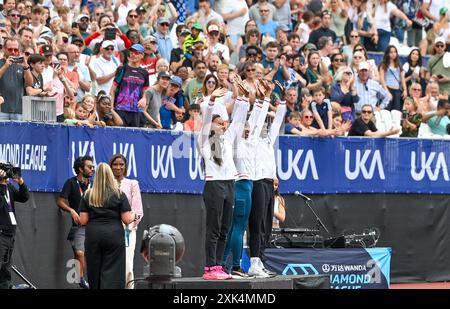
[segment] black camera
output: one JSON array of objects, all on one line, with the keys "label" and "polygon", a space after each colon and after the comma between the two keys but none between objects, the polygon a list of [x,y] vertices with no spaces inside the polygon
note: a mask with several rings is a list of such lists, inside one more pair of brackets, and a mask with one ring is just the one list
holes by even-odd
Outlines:
[{"label": "black camera", "polygon": [[15,167],[10,163],[0,163],[0,170],[3,170],[6,174],[5,178],[14,178],[21,177],[21,171],[20,167]]},{"label": "black camera", "polygon": [[20,64],[24,62],[24,57],[18,56],[20,57],[13,57],[13,63]]}]

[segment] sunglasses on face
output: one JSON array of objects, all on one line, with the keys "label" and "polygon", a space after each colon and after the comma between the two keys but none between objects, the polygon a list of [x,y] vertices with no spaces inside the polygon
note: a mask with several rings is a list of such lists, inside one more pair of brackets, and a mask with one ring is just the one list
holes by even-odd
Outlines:
[{"label": "sunglasses on face", "polygon": [[164,27],[169,27],[169,24],[167,23],[161,23],[160,25]]},{"label": "sunglasses on face", "polygon": [[211,84],[215,85],[217,83],[213,80],[210,80],[205,83],[207,84]]},{"label": "sunglasses on face", "polygon": [[107,47],[109,48],[105,48],[105,50],[109,51],[113,51],[114,49],[114,47]]},{"label": "sunglasses on face", "polygon": [[138,18],[138,15],[128,15],[129,18]]},{"label": "sunglasses on face", "polygon": [[351,76],[353,73],[349,71],[345,71],[347,72],[344,72],[344,74],[349,75]]},{"label": "sunglasses on face", "polygon": [[64,43],[68,43],[69,39],[65,37],[63,37],[62,40]]},{"label": "sunglasses on face", "polygon": [[313,119],[313,116],[305,116],[302,118],[307,119]]},{"label": "sunglasses on face", "polygon": [[20,15],[18,14],[11,14],[8,16],[15,17],[20,17]]},{"label": "sunglasses on face", "polygon": [[269,12],[269,10],[259,10],[260,13]]},{"label": "sunglasses on face", "polygon": [[245,71],[249,72],[253,72],[257,71],[253,68],[249,68],[251,69],[248,69]]},{"label": "sunglasses on face", "polygon": [[344,62],[344,59],[339,58],[335,58],[334,61],[337,62]]},{"label": "sunglasses on face", "polygon": [[12,52],[17,53],[19,52],[19,49],[17,48],[7,48],[7,51],[11,53],[14,53]]},{"label": "sunglasses on face", "polygon": [[208,33],[212,36],[218,36],[219,34],[219,32],[217,31],[212,31]]},{"label": "sunglasses on face", "polygon": [[436,44],[435,47],[439,48],[443,48],[445,46],[442,44]]},{"label": "sunglasses on face", "polygon": [[412,91],[421,91],[421,89],[419,88],[411,88]]},{"label": "sunglasses on face", "polygon": [[372,114],[372,111],[370,110],[364,110],[363,109],[362,114]]}]

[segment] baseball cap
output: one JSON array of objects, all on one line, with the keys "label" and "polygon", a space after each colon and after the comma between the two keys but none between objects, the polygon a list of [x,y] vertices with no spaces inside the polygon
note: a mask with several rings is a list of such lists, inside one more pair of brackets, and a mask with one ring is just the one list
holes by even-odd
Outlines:
[{"label": "baseball cap", "polygon": [[219,27],[217,25],[213,24],[212,24],[208,27],[207,31],[208,29],[208,33],[215,31],[219,32],[217,31],[219,31]]},{"label": "baseball cap", "polygon": [[170,84],[172,84],[176,85],[180,87],[182,86],[182,79],[180,77],[176,76],[172,76],[170,82]]},{"label": "baseball cap", "polygon": [[84,42],[82,38],[80,37],[78,37],[74,36],[73,38],[72,36],[71,43],[73,44],[77,43],[81,43],[84,44]]},{"label": "baseball cap", "polygon": [[146,9],[141,5],[140,5],[136,8],[136,12],[139,13],[146,13]]},{"label": "baseball cap", "polygon": [[285,32],[289,32],[290,30],[290,28],[285,24],[281,24],[277,27],[277,31],[280,30],[284,31]]},{"label": "baseball cap", "polygon": [[53,48],[52,46],[47,44],[48,45],[43,45],[42,48],[42,54],[45,56],[49,55],[53,55]]},{"label": "baseball cap", "polygon": [[190,32],[189,29],[185,28],[182,30],[181,29],[180,35],[187,35],[191,34],[191,30]]},{"label": "baseball cap", "polygon": [[82,17],[83,18],[87,18],[89,21],[89,16],[85,14],[81,14],[77,17],[76,21],[77,23],[81,22]]},{"label": "baseball cap", "polygon": [[191,27],[191,29],[196,29],[202,31],[203,31],[203,28],[201,24],[199,23],[194,23]]},{"label": "baseball cap", "polygon": [[128,49],[131,50],[137,51],[143,53],[145,51],[144,47],[140,44],[134,44]]},{"label": "baseball cap", "polygon": [[364,61],[360,63],[358,67],[358,69],[359,71],[365,69],[365,70],[369,70],[369,66],[368,62]]},{"label": "baseball cap", "polygon": [[101,48],[106,48],[110,46],[116,47],[115,46],[114,42],[109,40],[105,40],[105,42],[104,40],[101,46]]},{"label": "baseball cap", "polygon": [[439,10],[439,14],[441,15],[445,15],[448,11],[448,8],[447,7],[443,7]]},{"label": "baseball cap", "polygon": [[435,38],[434,44],[439,43],[439,42],[445,44],[446,44],[446,41],[444,37],[440,36],[441,37],[436,37],[436,40]]},{"label": "baseball cap", "polygon": [[158,20],[158,24],[166,23],[170,25],[170,22],[168,18],[163,17]]},{"label": "baseball cap", "polygon": [[144,42],[144,43],[149,42],[157,42],[157,38],[152,35],[149,35],[145,37]]},{"label": "baseball cap", "polygon": [[158,79],[163,78],[169,78],[171,77],[169,73],[165,71],[162,71],[158,73],[157,77]]},{"label": "baseball cap", "polygon": [[317,50],[317,49],[316,45],[312,43],[309,43],[304,46],[304,50],[313,50],[313,49]]}]

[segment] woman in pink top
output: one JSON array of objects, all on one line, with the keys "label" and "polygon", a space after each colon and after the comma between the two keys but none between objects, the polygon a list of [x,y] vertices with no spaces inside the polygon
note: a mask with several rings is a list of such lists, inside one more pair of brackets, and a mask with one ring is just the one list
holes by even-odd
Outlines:
[{"label": "woman in pink top", "polygon": [[126,259],[126,288],[134,288],[134,283],[133,264],[136,241],[136,233],[139,223],[143,216],[143,211],[141,195],[138,181],[125,178],[127,174],[127,159],[121,154],[114,154],[109,163],[112,169],[114,176],[118,183],[120,190],[124,192],[127,197],[132,210],[139,216],[139,219],[125,226]]}]

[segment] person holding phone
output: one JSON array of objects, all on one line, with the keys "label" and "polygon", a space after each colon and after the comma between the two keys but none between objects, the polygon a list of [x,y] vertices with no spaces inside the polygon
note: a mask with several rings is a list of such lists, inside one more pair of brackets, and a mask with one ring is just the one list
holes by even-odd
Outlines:
[{"label": "person holding phone", "polygon": [[404,109],[402,115],[402,132],[401,137],[417,137],[420,125],[422,121],[422,114],[417,113],[418,105],[416,101],[411,97],[407,97],[404,101]]},{"label": "person holding phone", "polygon": [[3,59],[0,59],[0,91],[5,101],[0,108],[0,120],[22,120],[22,103],[23,91],[17,91],[17,89],[24,89],[25,84],[32,84],[32,77],[27,60],[24,57],[22,63],[15,62],[16,57],[21,57],[18,40],[14,38],[6,38],[4,45],[4,55]]}]

